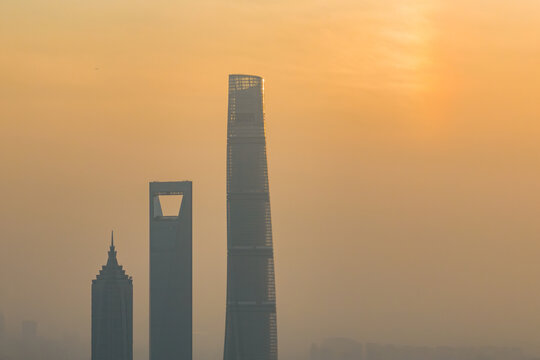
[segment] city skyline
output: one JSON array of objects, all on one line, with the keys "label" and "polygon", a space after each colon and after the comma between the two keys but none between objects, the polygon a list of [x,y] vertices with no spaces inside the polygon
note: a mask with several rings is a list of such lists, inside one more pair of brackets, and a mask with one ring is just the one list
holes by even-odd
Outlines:
[{"label": "city skyline", "polygon": [[0,311],[5,317],[6,336],[12,345],[20,342],[22,321],[36,321],[39,338],[48,349],[63,349],[68,338],[89,354],[91,325],[90,280],[103,262],[110,229],[115,228],[122,262],[135,280],[133,327],[134,360],[146,360],[149,352],[148,182],[189,178],[195,185],[193,216],[193,356],[201,360],[223,359],[227,277],[226,153],[228,74],[257,74],[265,79],[266,144],[272,207],[277,293],[279,357],[283,360],[302,359],[313,342],[332,337],[347,337],[365,342],[434,346],[515,346],[540,355],[539,273],[540,197],[540,109],[538,103],[540,48],[540,3],[536,0],[458,0],[451,2],[436,0],[299,0],[266,2],[237,0],[143,1],[4,0],[0,2],[0,144],[2,203],[0,210]]}]

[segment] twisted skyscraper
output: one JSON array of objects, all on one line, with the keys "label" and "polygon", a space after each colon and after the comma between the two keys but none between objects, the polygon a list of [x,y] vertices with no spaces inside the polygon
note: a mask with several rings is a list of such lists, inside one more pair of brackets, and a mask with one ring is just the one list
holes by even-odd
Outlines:
[{"label": "twisted skyscraper", "polygon": [[277,342],[276,307],[273,250],[266,149],[263,101],[264,84],[262,77],[246,75],[229,75],[227,165],[227,229],[228,245],[226,329],[224,355],[224,360],[277,360]]}]

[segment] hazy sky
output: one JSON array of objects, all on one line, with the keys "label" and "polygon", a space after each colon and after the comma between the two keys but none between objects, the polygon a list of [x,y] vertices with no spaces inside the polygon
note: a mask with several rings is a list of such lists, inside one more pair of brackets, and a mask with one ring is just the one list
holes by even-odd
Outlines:
[{"label": "hazy sky", "polygon": [[402,0],[176,0],[1,0],[0,5],[0,190],[0,307],[12,331],[19,331],[21,319],[37,319],[42,334],[76,333],[90,345],[90,284],[106,258],[110,229],[116,229],[119,260],[134,278],[136,360],[146,360],[148,335],[148,181],[189,179],[194,181],[195,345],[199,359],[220,359],[224,336],[226,243],[225,173],[227,74],[246,73],[264,76],[270,182],[275,247],[280,355],[283,360],[296,359],[307,352],[310,343],[326,336],[347,336],[362,341],[462,345],[477,344],[514,345],[540,349],[540,105],[540,2],[536,0]]}]

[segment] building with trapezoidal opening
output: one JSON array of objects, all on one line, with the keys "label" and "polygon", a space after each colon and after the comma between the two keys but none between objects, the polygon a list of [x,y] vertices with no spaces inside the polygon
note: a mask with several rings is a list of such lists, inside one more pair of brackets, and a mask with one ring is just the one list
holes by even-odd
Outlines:
[{"label": "building with trapezoidal opening", "polygon": [[151,182],[149,198],[150,212],[150,360],[192,360],[192,183],[188,180],[178,182]]},{"label": "building with trapezoidal opening", "polygon": [[264,83],[262,77],[247,75],[229,75],[229,84],[227,155],[227,243],[228,249],[227,278],[226,328],[224,354],[224,360],[277,360],[277,340],[276,307],[273,250],[268,180],[263,100]]},{"label": "building with trapezoidal opening", "polygon": [[133,292],[132,279],[118,263],[112,235],[107,264],[103,266],[96,278],[92,283],[92,347],[91,356],[92,360],[133,360]]}]

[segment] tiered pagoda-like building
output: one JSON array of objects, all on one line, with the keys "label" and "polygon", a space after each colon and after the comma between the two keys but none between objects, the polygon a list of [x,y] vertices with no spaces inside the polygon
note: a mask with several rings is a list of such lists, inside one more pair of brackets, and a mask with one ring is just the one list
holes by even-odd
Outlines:
[{"label": "tiered pagoda-like building", "polygon": [[102,268],[96,278],[92,283],[92,360],[133,360],[133,291],[132,278],[128,276],[122,266],[118,264],[114,244],[114,240],[111,235],[111,243],[107,263]]}]

